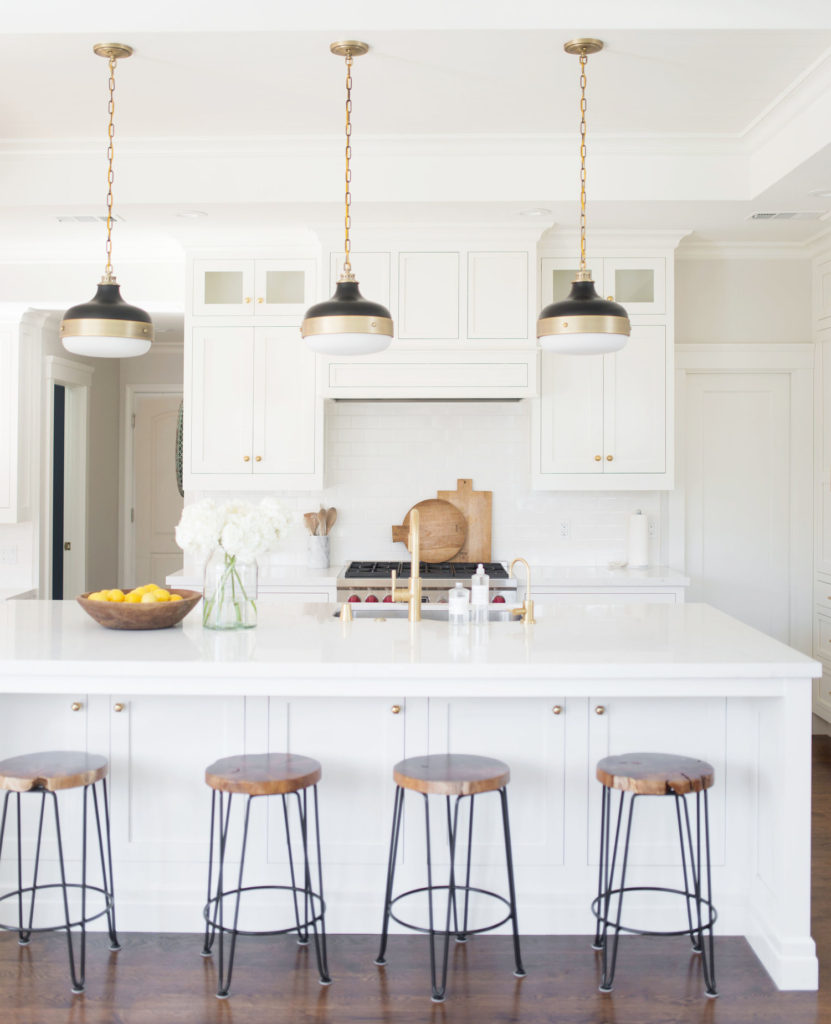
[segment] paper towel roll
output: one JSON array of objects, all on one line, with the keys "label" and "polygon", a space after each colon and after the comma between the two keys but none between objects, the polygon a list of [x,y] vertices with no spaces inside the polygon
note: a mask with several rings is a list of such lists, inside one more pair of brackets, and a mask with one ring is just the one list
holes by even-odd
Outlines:
[{"label": "paper towel roll", "polygon": [[648,516],[640,510],[636,510],[630,515],[628,535],[628,566],[636,568],[648,566]]}]

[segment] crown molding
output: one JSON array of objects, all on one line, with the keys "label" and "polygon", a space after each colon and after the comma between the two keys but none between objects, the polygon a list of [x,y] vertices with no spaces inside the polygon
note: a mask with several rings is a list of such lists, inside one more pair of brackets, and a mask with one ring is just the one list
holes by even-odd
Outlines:
[{"label": "crown molding", "polygon": [[676,262],[704,260],[809,260],[812,254],[806,243],[800,242],[759,243],[755,242],[690,242],[680,247],[676,253]]}]

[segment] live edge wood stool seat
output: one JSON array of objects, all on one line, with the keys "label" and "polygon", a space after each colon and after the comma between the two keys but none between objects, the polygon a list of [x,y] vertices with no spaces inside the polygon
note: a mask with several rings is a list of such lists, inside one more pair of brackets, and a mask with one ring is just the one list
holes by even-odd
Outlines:
[{"label": "live edge wood stool seat", "polygon": [[[598,895],[591,907],[597,921],[593,948],[602,952],[602,977],[600,991],[612,991],[617,957],[619,933],[623,931],[644,935],[689,935],[693,951],[700,956],[706,996],[716,997],[713,927],[718,916],[712,901],[708,793],[714,782],[714,769],[709,763],[694,758],[662,753],[630,753],[600,759],[595,775],[602,785],[601,824]],[[654,886],[625,886],[635,801],[640,796],[673,796],[680,847],[683,889]],[[686,906],[687,927],[674,930],[647,930],[624,926],[621,921],[624,894],[634,892],[661,892],[682,896]],[[620,792],[616,823],[612,824],[611,794],[614,789]],[[696,823],[692,829],[686,796],[694,796]],[[625,822],[622,854],[619,858],[619,847],[624,818]],[[614,919],[612,913],[612,897],[617,897]],[[615,877],[619,859],[621,863],[619,881]],[[628,793],[628,813],[624,801]],[[611,927],[613,934],[610,941],[608,932]]]},{"label": "live edge wood stool seat", "polygon": [[[320,762],[304,756],[273,752],[225,757],[206,768],[205,781],[212,791],[209,863],[203,956],[210,956],[218,935],[218,998],[229,997],[237,935],[274,935],[297,932],[299,945],[307,945],[310,927],[313,934],[320,984],[331,984],[327,958],[317,788],[322,772]],[[289,862],[290,884],[243,886],[243,878],[251,805],[254,798],[276,796],[281,798]],[[286,927],[263,930],[244,930],[239,927],[241,900],[244,893],[261,893],[265,891],[291,893],[294,923]],[[226,889],[225,862],[231,816],[231,802],[235,794],[246,796],[237,887]],[[295,802],[302,850],[302,884],[298,884],[294,862],[289,809]],[[309,819],[307,793],[310,788],[313,794],[314,820],[314,839],[317,863],[317,890],[313,890],[308,835]],[[227,899],[233,900],[233,924],[226,924],[224,906]],[[226,933],[231,937],[226,970],[224,940]],[[215,888],[213,878],[215,858],[217,863]]]},{"label": "live edge wood stool seat", "polygon": [[[483,756],[462,754],[438,754],[409,758],[396,764],[392,773],[396,786],[389,854],[380,951],[374,963],[384,967],[390,917],[404,927],[428,934],[431,977],[431,997],[434,1002],[443,1002],[446,994],[449,940],[451,934],[455,934],[457,942],[465,942],[470,935],[493,930],[510,921],[512,927],[516,977],[525,977],[520,952],[506,786],[510,779],[510,769],[504,762]],[[498,793],[501,809],[509,896],[471,886],[471,859],[475,797],[490,792]],[[395,870],[404,808],[404,796],[408,789],[424,796],[427,885],[393,895]],[[445,797],[450,863],[448,884],[433,885],[429,799],[431,795]],[[475,893],[500,901],[507,909],[507,914],[495,923],[483,927],[468,928],[470,893]],[[392,910],[397,901],[422,893],[427,893],[429,928],[424,928],[399,918]],[[459,826],[459,807],[463,798],[468,800],[467,855],[463,885],[456,882],[455,858]],[[433,903],[434,892],[446,891],[447,900],[443,928],[436,926]],[[437,966],[436,939],[442,939],[441,968]],[[459,892],[464,893],[461,920],[456,898]]]},{"label": "live edge wood stool seat", "polygon": [[[85,984],[86,924],[106,915],[111,951],[121,949],[116,932],[107,787],[108,760],[104,757],[80,751],[49,751],[16,756],[0,761],[0,791],[4,791],[0,832],[0,862],[2,858],[10,800],[16,813],[18,889],[0,895],[0,907],[7,900],[17,902],[17,924],[0,923],[0,929],[17,931],[19,945],[28,945],[34,932],[66,930],[72,993],[83,993]],[[80,882],[67,880],[57,792],[82,788],[80,813],[81,817]],[[31,885],[24,886],[22,839],[27,831],[23,826],[21,796],[25,794],[40,794]],[[48,796],[52,807],[58,866],[58,881],[43,882],[41,872],[41,857]],[[60,890],[64,922],[56,924],[35,925],[36,895],[46,890]],[[89,791],[92,795],[100,866],[100,885],[90,884],[87,875],[87,824]],[[77,968],[72,934],[74,928],[80,932]],[[87,907],[90,896],[95,906]]]}]

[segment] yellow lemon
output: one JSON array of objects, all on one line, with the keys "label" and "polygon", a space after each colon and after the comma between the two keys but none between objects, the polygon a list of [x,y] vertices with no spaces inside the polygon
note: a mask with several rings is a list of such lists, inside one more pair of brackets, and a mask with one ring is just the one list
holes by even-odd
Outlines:
[{"label": "yellow lemon", "polygon": [[148,584],[144,585],[144,591],[156,591],[161,589],[157,584],[153,583]]},{"label": "yellow lemon", "polygon": [[107,591],[107,600],[113,602],[123,602],[125,598],[124,592],[117,588]]},{"label": "yellow lemon", "polygon": [[169,599],[170,602],[180,601],[183,600],[182,595],[173,593],[175,594],[170,594]]},{"label": "yellow lemon", "polygon": [[142,595],[137,593],[136,591],[132,591],[125,595],[124,599],[125,603],[140,603],[142,599]]},{"label": "yellow lemon", "polygon": [[100,601],[107,601],[106,593],[101,591],[89,593],[88,598],[89,600]]},{"label": "yellow lemon", "polygon": [[147,592],[141,596],[140,603],[157,603],[158,599],[154,592]]},{"label": "yellow lemon", "polygon": [[155,595],[157,601],[162,602],[169,602],[171,598],[170,592],[162,588],[150,592]]}]

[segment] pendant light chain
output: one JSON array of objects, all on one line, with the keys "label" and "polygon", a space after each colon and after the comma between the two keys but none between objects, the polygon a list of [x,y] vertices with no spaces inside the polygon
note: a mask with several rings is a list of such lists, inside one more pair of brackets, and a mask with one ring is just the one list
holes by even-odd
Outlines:
[{"label": "pendant light chain", "polygon": [[107,259],[104,277],[102,279],[102,283],[114,283],[112,260],[112,229],[113,187],[114,174],[113,170],[114,152],[114,113],[115,69],[117,62],[115,58],[111,56],[108,63],[109,69],[109,89],[108,112],[109,116],[107,157],[108,161],[108,169],[107,180],[108,184],[107,201],[107,229],[106,252]]},{"label": "pendant light chain", "polygon": [[351,218],[350,211],[352,198],[350,189],[351,181],[351,170],[350,163],[352,154],[351,143],[352,126],[351,122],[352,104],[351,96],[352,82],[351,70],[353,63],[352,52],[347,52],[345,60],[346,66],[345,141],[345,198],[344,227],[345,231],[344,248],[343,279],[352,280],[350,256],[351,252],[351,242],[350,238]]},{"label": "pendant light chain", "polygon": [[585,272],[586,266],[586,107],[586,67],[588,59],[585,49],[580,52],[580,111],[581,115],[580,126],[580,156],[581,160],[580,177],[580,270]]}]

